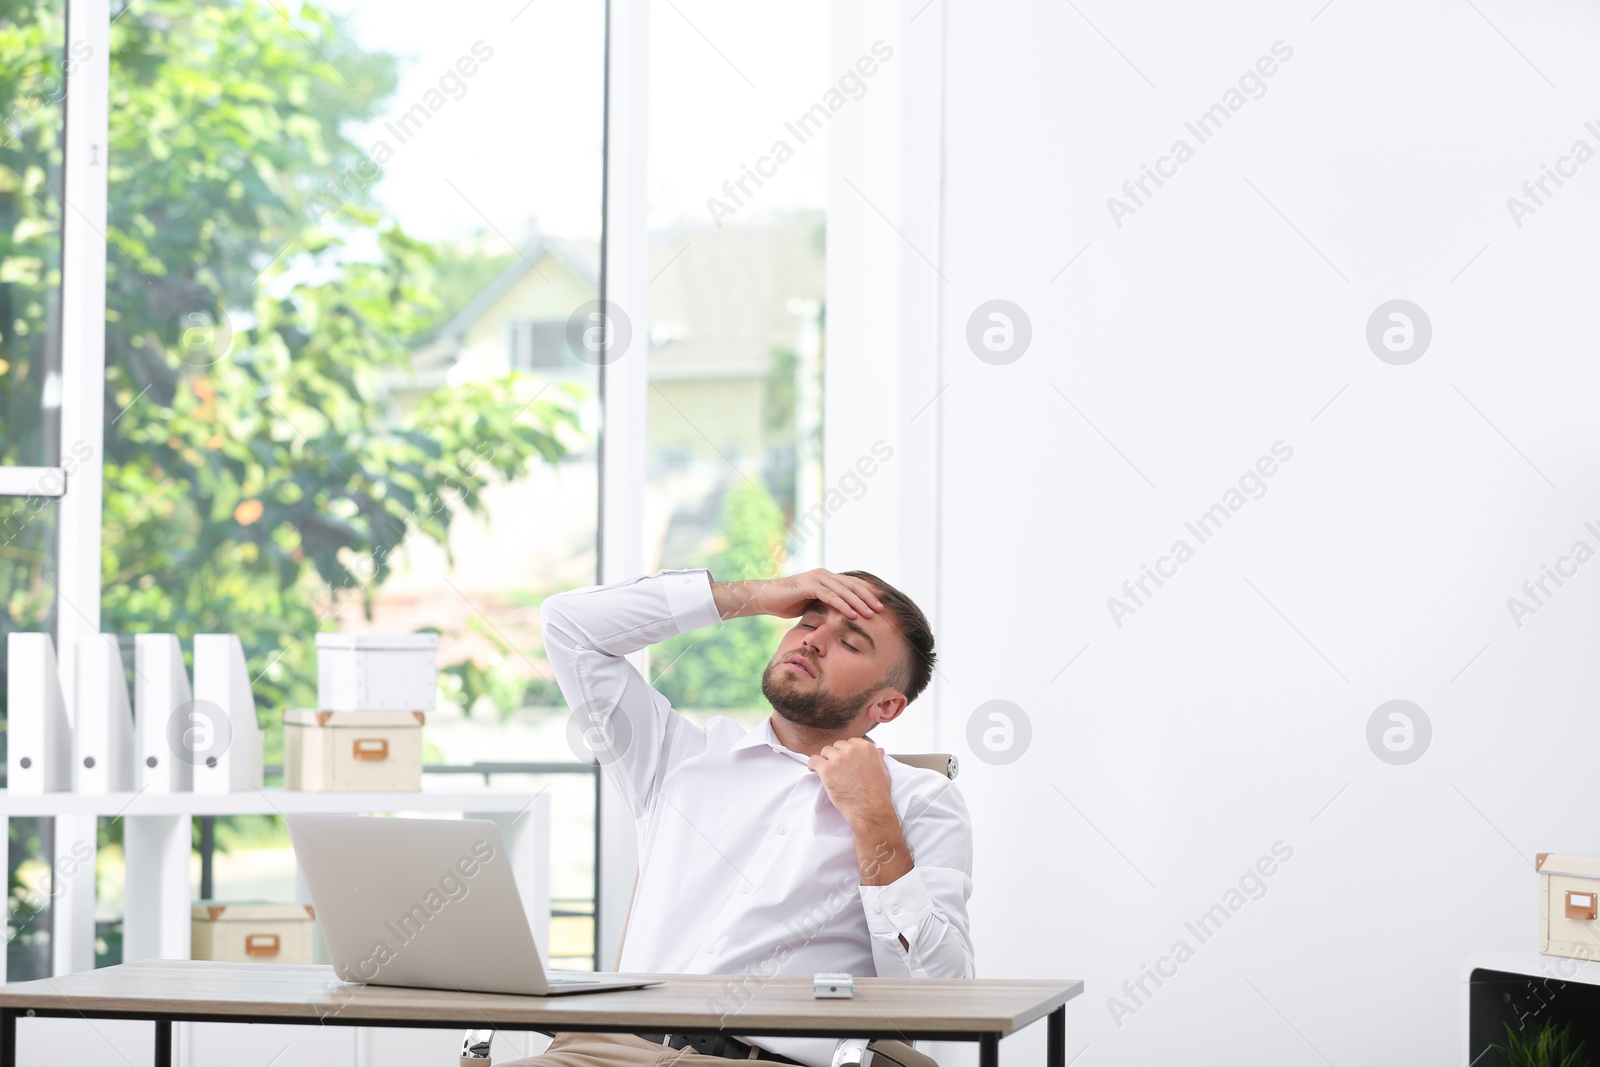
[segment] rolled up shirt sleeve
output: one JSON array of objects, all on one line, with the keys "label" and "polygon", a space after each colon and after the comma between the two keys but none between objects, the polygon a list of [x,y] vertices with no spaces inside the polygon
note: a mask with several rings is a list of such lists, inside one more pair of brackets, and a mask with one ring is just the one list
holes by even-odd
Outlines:
[{"label": "rolled up shirt sleeve", "polygon": [[912,854],[913,868],[889,885],[858,886],[870,936],[877,977],[975,978],[975,965],[967,908],[972,890],[972,837],[970,820],[963,797],[952,781],[943,780],[912,798],[901,817],[902,829]]}]

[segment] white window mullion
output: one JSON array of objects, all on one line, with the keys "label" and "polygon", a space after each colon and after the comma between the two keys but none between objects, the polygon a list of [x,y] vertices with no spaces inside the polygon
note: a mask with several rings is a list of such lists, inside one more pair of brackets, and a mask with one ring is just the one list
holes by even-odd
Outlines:
[{"label": "white window mullion", "polygon": [[103,428],[105,353],[108,98],[109,92],[109,0],[69,0],[67,27],[69,51],[86,56],[69,75],[66,97],[61,305],[62,313],[61,455],[87,456],[74,469],[70,490],[62,498],[58,521],[58,652],[64,676],[70,679],[75,636],[99,631],[100,593]]},{"label": "white window mullion", "polygon": [[612,582],[638,574],[643,560],[648,364],[648,254],[647,201],[649,0],[609,0],[605,191],[604,290],[610,342],[627,345],[605,356],[602,467],[601,582]]},{"label": "white window mullion", "polygon": [[[623,316],[630,327],[627,346],[603,365],[600,581],[609,583],[639,574],[643,565],[648,349],[647,109],[649,70],[649,0],[609,0],[607,24],[607,84],[605,166],[604,292],[612,338],[621,338]],[[634,825],[615,792],[602,789],[601,812],[602,839],[600,900],[596,902],[600,970],[612,968],[630,902],[636,864]]]},{"label": "white window mullion", "polygon": [[[105,315],[110,6],[108,0],[68,0],[67,53],[83,57],[67,78],[63,172],[61,313],[62,317],[61,454],[83,457],[74,467],[70,486],[61,498],[58,516],[56,613],[58,662],[68,686],[75,677],[76,637],[100,630],[103,413],[105,366]],[[94,878],[76,878],[53,898],[52,972],[60,974],[94,967]],[[93,818],[58,818],[56,832],[58,859],[78,841],[95,842]]]}]

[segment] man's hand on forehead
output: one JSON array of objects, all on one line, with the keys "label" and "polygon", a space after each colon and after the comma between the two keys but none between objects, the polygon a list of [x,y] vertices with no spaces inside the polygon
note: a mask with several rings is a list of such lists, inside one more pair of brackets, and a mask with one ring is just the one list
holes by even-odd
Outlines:
[{"label": "man's hand on forehead", "polygon": [[796,618],[819,605],[836,610],[849,619],[871,617],[883,607],[875,587],[863,579],[818,568],[801,574],[774,579],[724,583],[713,582],[713,595],[720,614],[725,619],[753,615],[770,615],[782,618]]}]

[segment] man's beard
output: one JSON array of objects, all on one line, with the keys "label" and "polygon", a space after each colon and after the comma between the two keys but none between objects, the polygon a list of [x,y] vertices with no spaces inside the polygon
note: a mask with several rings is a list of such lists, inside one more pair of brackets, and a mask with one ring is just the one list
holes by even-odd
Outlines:
[{"label": "man's beard", "polygon": [[785,670],[783,662],[770,663],[763,675],[761,687],[764,696],[779,715],[796,724],[824,731],[840,730],[850,725],[867,702],[867,698],[880,687],[869,688],[855,694],[836,696],[814,689],[804,692],[797,692],[783,685],[778,672]]}]

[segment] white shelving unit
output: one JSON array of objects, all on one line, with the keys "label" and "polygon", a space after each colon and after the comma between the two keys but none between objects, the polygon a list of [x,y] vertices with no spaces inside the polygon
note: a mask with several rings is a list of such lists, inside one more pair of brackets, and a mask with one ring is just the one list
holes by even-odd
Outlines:
[{"label": "white shelving unit", "polygon": [[[54,819],[52,974],[69,973],[94,967],[95,909],[95,856],[99,817],[124,819],[125,885],[123,959],[186,959],[190,957],[191,865],[192,819],[196,816],[305,813],[462,815],[496,822],[504,841],[528,918],[547,967],[550,917],[550,796],[546,793],[477,790],[388,793],[310,793],[273,788],[223,794],[128,792],[102,794],[56,793],[23,796],[0,791],[0,840],[9,840],[10,817],[45,817]],[[310,902],[303,882],[296,877],[297,900]],[[5,954],[0,951],[0,982],[5,980]]]}]

